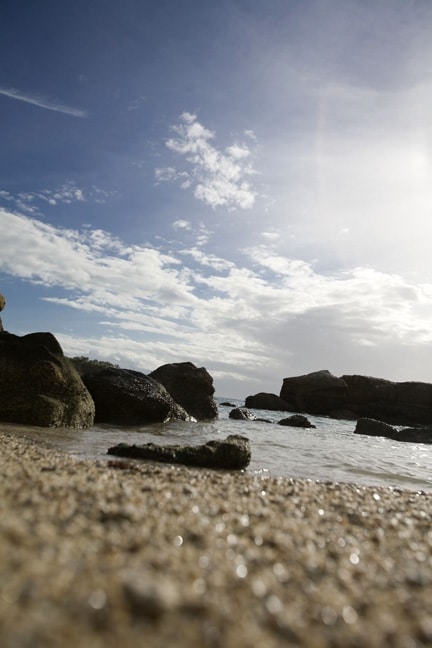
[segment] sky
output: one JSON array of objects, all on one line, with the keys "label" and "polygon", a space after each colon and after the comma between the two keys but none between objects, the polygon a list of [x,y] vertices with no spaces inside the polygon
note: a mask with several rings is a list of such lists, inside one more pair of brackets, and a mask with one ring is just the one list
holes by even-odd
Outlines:
[{"label": "sky", "polygon": [[33,331],[52,331],[68,356],[83,355],[147,373],[168,362],[190,361],[211,372],[217,395],[241,398],[261,391],[279,393],[283,378],[328,368],[334,375],[363,374],[394,380],[432,381],[432,9],[430,0],[91,0],[2,0],[0,9],[0,289],[8,303],[1,315],[5,329],[20,336]]}]

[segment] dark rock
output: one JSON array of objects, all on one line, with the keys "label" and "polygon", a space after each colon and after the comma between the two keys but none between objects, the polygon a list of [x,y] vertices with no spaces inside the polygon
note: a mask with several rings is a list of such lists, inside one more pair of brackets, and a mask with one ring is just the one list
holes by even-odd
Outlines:
[{"label": "dark rock", "polygon": [[237,420],[243,420],[256,421],[257,419],[258,418],[247,409],[245,408],[237,407],[232,410],[229,414],[229,418],[231,418]]},{"label": "dark rock", "polygon": [[314,414],[327,414],[332,410],[345,408],[346,402],[347,386],[344,380],[336,377],[326,370],[322,370],[305,375],[294,377],[284,379],[280,394],[280,398],[293,404],[295,411],[306,412]]},{"label": "dark rock", "polygon": [[394,438],[399,441],[406,442],[417,443],[432,444],[432,426],[429,427],[409,428],[402,429],[398,432]]},{"label": "dark rock", "polygon": [[311,423],[306,417],[300,414],[296,414],[284,419],[283,419],[278,422],[279,425],[298,427],[307,428],[316,428],[316,426]]},{"label": "dark rock", "polygon": [[421,443],[432,444],[432,426],[428,427],[406,428],[399,431],[390,425],[381,421],[365,418],[361,418],[357,422],[355,433],[388,438],[395,441],[402,442]]},{"label": "dark rock", "polygon": [[182,362],[163,365],[148,375],[159,382],[160,382],[171,395],[174,400],[179,404],[192,416],[197,420],[207,420],[217,418],[218,414],[217,405],[213,397],[214,393],[213,380],[211,376],[204,367],[198,368],[192,362]]},{"label": "dark rock", "polygon": [[343,375],[340,379],[325,371],[318,371],[310,374],[284,379],[281,391],[281,397],[294,404],[294,411],[340,417],[340,412],[350,412],[348,418],[368,418],[383,421],[393,425],[425,425],[432,424],[432,383],[410,382],[399,383],[369,376],[351,375]]},{"label": "dark rock", "polygon": [[[3,295],[1,293],[0,295],[0,310],[1,312],[4,308],[6,304],[6,301]],[[0,332],[3,332],[4,330],[1,318],[0,319]]]},{"label": "dark rock", "polygon": [[251,453],[249,441],[246,437],[238,435],[230,435],[224,440],[213,440],[198,446],[181,446],[177,445],[159,446],[152,443],[140,445],[130,445],[122,443],[108,449],[108,454],[125,457],[150,460],[168,463],[179,463],[191,466],[219,469],[235,470],[246,468],[250,461]]},{"label": "dark rock", "polygon": [[222,406],[231,407],[233,408],[237,406],[233,403],[229,402],[223,402],[219,404]]},{"label": "dark rock", "polygon": [[277,411],[293,411],[293,405],[285,401],[275,394],[261,392],[257,394],[248,396],[245,401],[245,408],[262,409]]},{"label": "dark rock", "polygon": [[174,401],[172,397],[159,382],[141,372],[117,368],[107,368],[94,372],[84,374],[82,378],[94,400],[96,409],[95,421],[109,423],[127,425],[136,425],[159,422],[163,422],[173,419],[190,420],[188,413]]},{"label": "dark rock", "polygon": [[360,418],[357,422],[356,427],[354,432],[357,434],[360,434],[372,436],[379,436],[383,437],[394,438],[394,435],[398,433],[392,426],[384,422],[377,420],[369,418]]},{"label": "dark rock", "polygon": [[0,336],[0,420],[5,421],[47,427],[64,427],[85,428],[93,424],[95,410],[92,398],[72,364],[65,356],[56,338],[50,333],[41,332],[29,334],[21,337],[1,331]]}]

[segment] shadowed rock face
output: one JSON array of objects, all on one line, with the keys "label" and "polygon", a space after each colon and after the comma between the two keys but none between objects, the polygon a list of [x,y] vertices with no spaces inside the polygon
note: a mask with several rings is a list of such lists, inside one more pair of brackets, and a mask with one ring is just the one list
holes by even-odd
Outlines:
[{"label": "shadowed rock face", "polygon": [[84,374],[82,378],[94,400],[96,409],[95,421],[108,423],[128,425],[137,425],[149,423],[162,422],[172,419],[190,420],[191,418],[185,410],[178,404],[174,400],[164,387],[157,381],[141,372],[117,368],[107,368],[94,372]]},{"label": "shadowed rock face", "polygon": [[237,470],[245,468],[250,462],[251,454],[250,445],[248,439],[240,435],[229,435],[224,441],[212,440],[203,445],[195,446],[183,446],[175,445],[161,446],[151,443],[140,445],[130,445],[122,443],[108,449],[108,454],[124,457],[150,460],[167,463],[179,463],[184,465],[216,469]]},{"label": "shadowed rock face", "polygon": [[182,362],[163,365],[148,375],[162,384],[172,397],[179,404],[192,416],[197,420],[208,420],[216,418],[218,415],[217,405],[213,397],[214,393],[213,380],[211,376],[204,367],[198,368],[192,362]]},{"label": "shadowed rock face", "polygon": [[84,428],[93,425],[95,408],[92,398],[72,364],[64,355],[56,338],[50,333],[34,333],[21,337],[8,333],[0,332],[0,420],[46,427],[65,427]]}]

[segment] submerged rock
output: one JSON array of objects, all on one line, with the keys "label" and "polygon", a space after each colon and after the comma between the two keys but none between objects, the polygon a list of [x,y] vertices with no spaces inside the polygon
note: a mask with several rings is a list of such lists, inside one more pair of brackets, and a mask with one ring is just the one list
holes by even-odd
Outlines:
[{"label": "submerged rock", "polygon": [[93,425],[95,409],[93,401],[89,393],[71,362],[65,357],[59,343],[51,333],[45,332],[32,333],[21,337],[5,332],[0,332],[0,420],[10,422],[46,427],[63,427],[84,428]]},{"label": "submerged rock", "polygon": [[231,410],[228,417],[237,420],[243,420],[256,421],[257,417],[246,408],[241,407],[237,407],[232,410]]},{"label": "submerged rock", "polygon": [[202,445],[194,446],[187,446],[173,445],[161,446],[151,443],[140,445],[132,445],[121,443],[108,449],[108,454],[124,457],[150,460],[168,463],[178,463],[192,466],[218,469],[237,470],[245,468],[250,463],[251,453],[249,441],[246,437],[239,435],[230,435],[224,440],[212,440]]},{"label": "submerged rock", "polygon": [[296,427],[309,428],[316,428],[316,426],[311,423],[306,417],[300,414],[296,414],[284,419],[283,419],[278,422],[279,425]]},{"label": "submerged rock", "polygon": [[432,444],[432,426],[425,427],[409,428],[398,430],[390,425],[374,419],[362,418],[357,421],[355,432],[357,434],[362,434],[372,436],[381,436],[395,441],[404,442],[417,443]]}]

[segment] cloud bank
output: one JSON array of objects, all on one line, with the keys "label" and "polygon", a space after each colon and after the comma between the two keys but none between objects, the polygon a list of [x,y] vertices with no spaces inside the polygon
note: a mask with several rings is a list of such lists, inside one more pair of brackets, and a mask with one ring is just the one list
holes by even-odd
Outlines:
[{"label": "cloud bank", "polygon": [[407,378],[403,364],[404,355],[410,355],[412,367],[416,353],[423,365],[430,352],[432,334],[429,323],[432,312],[432,285],[413,285],[398,276],[361,268],[335,275],[318,274],[308,262],[277,255],[269,244],[244,250],[252,265],[250,269],[195,248],[169,254],[149,245],[128,245],[103,230],[87,228],[80,230],[58,228],[36,219],[2,210],[0,214],[0,236],[2,241],[1,272],[48,289],[51,294],[44,299],[57,306],[92,314],[97,321],[97,332],[83,336],[70,334],[70,329],[55,331],[67,353],[96,355],[129,366],[152,369],[165,362],[187,360],[206,366],[216,379],[246,381],[260,389],[276,389],[284,375],[325,368],[344,374],[354,368],[380,376],[396,353],[401,366],[394,366],[391,377]]}]

